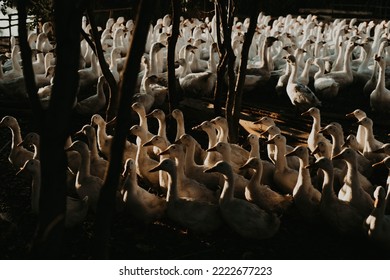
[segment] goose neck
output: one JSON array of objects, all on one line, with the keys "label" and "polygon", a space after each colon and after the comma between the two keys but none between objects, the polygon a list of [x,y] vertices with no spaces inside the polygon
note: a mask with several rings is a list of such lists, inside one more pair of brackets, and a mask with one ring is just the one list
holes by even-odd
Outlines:
[{"label": "goose neck", "polygon": [[334,180],[334,173],[333,168],[330,168],[326,170],[323,170],[324,178],[323,178],[322,197],[325,198],[332,198],[337,199],[337,197],[335,193],[333,184]]},{"label": "goose neck", "polygon": [[276,155],[276,160],[275,167],[279,170],[283,170],[287,168],[288,167],[287,162],[287,161],[284,155],[286,154],[286,148],[285,144],[281,143],[274,146],[276,147],[275,151]]},{"label": "goose neck", "polygon": [[185,130],[184,119],[180,117],[178,117],[177,119],[176,117],[176,121],[177,127],[175,141],[177,141],[181,136],[185,134]]},{"label": "goose neck", "polygon": [[300,166],[299,169],[297,183],[295,184],[299,185],[303,185],[308,186],[306,185],[311,185],[311,180],[310,173],[309,169],[305,168],[309,163],[309,159],[308,154],[301,158],[299,157]]},{"label": "goose neck", "polygon": [[170,177],[170,183],[168,186],[167,194],[166,199],[167,202],[173,201],[178,199],[178,192],[177,187],[178,181],[178,177],[177,172],[175,167],[174,170],[172,170],[169,172],[168,173]]},{"label": "goose neck", "polygon": [[378,89],[380,93],[381,91],[381,90],[385,89],[385,73],[386,63],[383,63],[382,61],[380,62],[379,63],[379,71],[377,83],[376,89]]},{"label": "goose neck", "polygon": [[82,149],[79,151],[81,160],[78,172],[76,176],[76,182],[80,185],[84,178],[90,176],[90,151],[86,148],[87,149]]},{"label": "goose neck", "polygon": [[249,158],[251,157],[260,158],[260,146],[258,141],[255,141],[255,142],[251,144],[251,148],[249,154]]},{"label": "goose neck", "polygon": [[12,149],[18,145],[18,144],[22,142],[22,139],[21,132],[20,128],[18,124],[14,124],[8,127],[11,129],[12,140],[11,147]]},{"label": "goose neck", "polygon": [[251,189],[249,190],[256,188],[261,185],[261,180],[263,172],[263,167],[261,162],[260,161],[258,165],[255,169],[255,171],[252,176],[248,185],[248,189]]},{"label": "goose neck", "polygon": [[88,139],[89,146],[91,159],[93,161],[99,159],[99,155],[97,147],[97,142],[96,138],[95,133],[88,133],[87,137]]},{"label": "goose neck", "polygon": [[196,165],[194,158],[195,152],[195,144],[196,143],[192,142],[190,144],[186,146],[186,151],[185,166],[188,168]]},{"label": "goose neck", "polygon": [[233,173],[231,170],[226,173],[228,174],[223,174],[224,180],[224,184],[223,189],[220,196],[219,203],[220,204],[233,200],[234,196],[234,180]]}]

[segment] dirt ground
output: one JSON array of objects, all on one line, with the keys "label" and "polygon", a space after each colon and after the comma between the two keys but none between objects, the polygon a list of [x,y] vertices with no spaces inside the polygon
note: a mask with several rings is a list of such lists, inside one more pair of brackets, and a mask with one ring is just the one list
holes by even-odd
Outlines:
[{"label": "dirt ground", "polygon": [[[296,209],[292,210],[281,217],[281,226],[279,231],[272,239],[259,241],[247,240],[241,238],[226,226],[211,236],[197,236],[165,220],[146,227],[138,224],[123,214],[118,214],[113,225],[111,259],[269,259],[273,260],[294,259],[388,259],[390,254],[369,241],[365,236],[345,237],[337,234],[321,221],[310,223],[302,219]],[[29,243],[34,233],[36,217],[31,213],[30,200],[31,179],[27,176],[15,175],[16,171],[7,160],[10,147],[9,141],[11,136],[9,129],[1,128],[0,134],[0,259],[28,259]],[[286,136],[289,144],[295,145],[302,142],[310,129],[311,120],[297,114],[292,106],[274,96],[256,93],[245,95],[242,114],[243,120],[250,122],[262,116],[270,116],[274,118]],[[90,259],[89,248],[94,217],[91,213],[82,226],[66,231],[64,243],[64,259]],[[322,123],[326,124],[336,120],[343,125],[345,136],[356,131],[357,126],[353,125],[354,121],[345,118],[345,114],[359,107],[365,109],[363,103],[350,102],[347,98],[324,104],[322,111]],[[23,136],[30,131],[34,130],[33,119],[27,105],[9,104],[3,100],[1,104],[0,118],[8,114],[15,116],[19,121]],[[191,132],[189,128],[212,116],[199,110],[199,101],[195,107],[188,101],[182,107],[188,130],[203,145],[207,144],[204,134],[196,132]],[[384,142],[389,142],[390,123],[388,118],[368,112],[375,124],[374,131],[378,139]],[[374,175],[373,182],[383,185],[388,170],[382,170]],[[241,143],[248,133],[242,129]],[[261,146],[264,154],[265,144]],[[76,129],[81,127],[77,122]]]}]

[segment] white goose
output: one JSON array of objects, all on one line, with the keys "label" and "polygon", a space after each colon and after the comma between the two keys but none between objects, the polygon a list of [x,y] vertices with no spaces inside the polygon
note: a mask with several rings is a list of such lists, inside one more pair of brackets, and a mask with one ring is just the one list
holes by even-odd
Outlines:
[{"label": "white goose", "polygon": [[295,106],[300,110],[306,110],[311,107],[316,106],[321,106],[321,102],[315,95],[310,88],[302,84],[297,81],[297,73],[298,71],[295,58],[293,55],[289,55],[287,62],[291,64],[292,69],[291,74],[288,81],[286,89],[288,97],[290,98],[291,103]]},{"label": "white goose", "polygon": [[[88,211],[88,197],[86,197],[82,200],[68,196],[66,198],[65,228],[70,228],[78,225],[82,223],[85,219],[87,215]],[[39,205],[41,184],[40,161],[36,159],[31,159],[26,161],[24,165],[18,172],[19,173],[28,171],[32,176],[31,201],[31,208],[34,214],[39,214]]]},{"label": "white goose", "polygon": [[322,99],[329,99],[333,98],[337,96],[339,91],[339,85],[333,77],[327,77],[325,74],[325,66],[324,61],[320,58],[316,58],[314,61],[314,65],[315,65],[319,68],[318,72],[315,73],[314,78],[314,87],[316,95],[317,95]]},{"label": "white goose", "polygon": [[373,201],[370,195],[362,188],[361,183],[359,179],[357,167],[356,155],[355,151],[349,148],[345,148],[340,154],[333,156],[333,159],[344,159],[347,165],[347,173],[344,179],[344,184],[338,194],[339,199],[350,202],[350,204],[356,208],[364,217],[370,214],[373,208]]},{"label": "white goose", "polygon": [[136,168],[135,163],[133,159],[127,159],[125,164],[125,168],[122,175],[125,179],[123,185],[123,201],[125,204],[126,209],[128,213],[138,220],[147,224],[152,223],[157,220],[161,218],[165,213],[166,208],[167,204],[165,200],[147,191],[139,186],[137,180]]},{"label": "white goose", "polygon": [[184,147],[179,144],[171,144],[167,149],[160,153],[160,155],[169,154],[170,156],[175,158],[177,175],[178,196],[191,198],[195,200],[210,202],[215,202],[216,198],[213,192],[204,185],[195,179],[187,177],[185,173],[186,168],[185,163],[185,154]]},{"label": "white goose", "polygon": [[195,148],[198,143],[191,135],[187,134],[183,134],[175,143],[179,143],[184,145],[186,153],[185,160],[185,173],[187,177],[192,178],[198,181],[203,184],[207,187],[212,190],[216,189],[220,181],[220,177],[216,174],[208,173],[204,173],[204,170],[208,168],[208,167],[202,164],[197,164],[194,159],[195,153]]},{"label": "white goose", "polygon": [[231,161],[240,166],[244,164],[247,160],[249,156],[249,152],[238,145],[237,144],[233,144],[228,142],[229,131],[229,127],[226,118],[219,116],[209,121],[215,125],[218,131],[218,140],[219,142],[223,142],[229,144],[231,149]]},{"label": "white goose", "polygon": [[382,186],[378,186],[374,192],[375,202],[375,207],[371,213],[364,222],[363,226],[369,238],[378,243],[381,248],[390,249],[390,216],[385,214],[390,188],[386,191]]},{"label": "white goose", "polygon": [[98,177],[91,175],[90,170],[90,153],[87,144],[78,140],[73,142],[71,146],[65,150],[68,151],[77,151],[81,156],[81,161],[76,177],[75,187],[78,194],[81,199],[88,197],[88,201],[93,211],[97,212],[96,211],[101,188],[103,185],[103,180]]},{"label": "white goose", "polygon": [[96,94],[95,94],[84,99],[78,102],[74,108],[78,114],[89,115],[95,114],[101,110],[103,109],[106,104],[106,97],[104,91],[104,85],[106,84],[106,80],[104,76],[103,75],[99,77],[97,81],[97,85]]},{"label": "white goose", "polygon": [[220,215],[218,205],[209,203],[204,201],[192,200],[192,199],[180,197],[178,187],[178,177],[175,164],[171,159],[164,159],[163,161],[151,169],[150,172],[155,172],[161,170],[167,171],[171,178],[171,183],[168,189],[166,200],[167,202],[167,208],[166,213],[168,218],[182,226],[187,228],[196,233],[207,234],[216,231],[222,224],[222,219]]},{"label": "white goose", "polygon": [[[106,131],[106,123],[104,119],[99,115],[98,114],[94,114],[91,118],[91,124],[92,126],[97,125],[97,141],[99,149],[108,160],[110,158],[110,154],[112,141],[112,136],[107,134]],[[123,157],[125,161],[128,158],[135,158],[137,151],[137,145],[134,144],[128,141],[127,140],[125,146],[124,155]]]},{"label": "white goose", "polygon": [[282,134],[277,134],[270,139],[265,142],[267,144],[276,144],[276,157],[274,177],[273,177],[275,185],[282,193],[292,194],[298,179],[298,172],[288,167],[287,161],[285,156],[286,152],[285,146],[286,144],[286,139]]},{"label": "white goose", "polygon": [[245,198],[250,202],[257,204],[260,208],[270,212],[282,213],[286,212],[288,208],[292,205],[293,201],[293,197],[289,195],[282,195],[274,191],[267,185],[261,183],[263,172],[263,167],[262,160],[258,158],[254,157],[250,157],[248,160],[240,169],[251,168],[255,170],[248,184],[245,189]]},{"label": "white goose", "polygon": [[267,212],[261,209],[256,205],[247,201],[240,199],[234,197],[235,189],[233,172],[229,164],[223,161],[220,161],[212,167],[204,171],[207,172],[218,172],[222,174],[225,180],[222,192],[219,201],[219,206],[222,216],[227,224],[242,237],[250,239],[263,239],[270,238],[278,232],[280,225],[280,220],[276,215],[267,213]]},{"label": "white goose", "polygon": [[354,207],[348,202],[339,199],[336,194],[333,186],[334,178],[334,171],[331,159],[324,157],[320,157],[313,163],[306,167],[315,168],[320,168],[324,174],[321,199],[319,207],[321,215],[329,225],[341,234],[350,235],[354,235],[359,232],[364,216]]},{"label": "white goose", "polygon": [[147,147],[143,147],[143,144],[147,142],[148,140],[146,131],[139,125],[133,125],[129,131],[130,133],[137,136],[137,149],[137,153],[135,159],[137,170],[137,174],[143,179],[152,187],[158,190],[160,185],[159,182],[159,173],[151,173],[148,171],[159,163],[155,160],[149,157],[147,153]]},{"label": "white goose", "polygon": [[[363,152],[366,137],[365,139],[366,130],[363,125],[359,125],[356,134],[356,139],[358,143],[359,151],[362,152]],[[354,117],[359,121],[368,116],[366,114],[363,110],[359,109],[355,109],[353,112],[346,114],[346,117]]]},{"label": "white goose", "polygon": [[[171,115],[176,121],[176,134],[175,141],[179,140],[182,135],[186,134],[185,129],[185,125],[184,116],[182,111],[178,109],[174,109],[171,113]],[[195,146],[195,162],[199,164],[203,164],[205,159],[207,155],[207,152],[202,148],[200,144],[196,141]]]},{"label": "white goose", "polygon": [[389,113],[390,111],[390,90],[388,90],[385,86],[385,76],[386,62],[383,56],[375,56],[375,60],[379,65],[379,69],[378,80],[376,88],[374,89],[370,95],[370,105],[372,110],[381,113]]},{"label": "white goose", "polygon": [[99,156],[96,137],[96,132],[94,128],[90,125],[84,125],[81,129],[80,131],[76,132],[76,136],[78,134],[83,134],[87,137],[88,141],[88,145],[90,152],[90,161],[91,159],[90,171],[91,175],[96,176],[104,180],[108,166],[108,161]]},{"label": "white goose", "polygon": [[330,158],[331,144],[329,140],[324,137],[322,133],[318,132],[321,130],[321,119],[320,110],[317,108],[313,107],[300,115],[305,116],[311,116],[313,119],[312,127],[308,137],[307,142],[308,147],[312,153],[314,151],[319,142],[323,142],[327,147],[326,151],[328,151],[328,153],[322,156],[325,156],[329,158]]},{"label": "white goose", "polygon": [[0,122],[0,127],[8,127],[11,131],[11,150],[8,159],[9,161],[17,170],[21,168],[28,159],[33,159],[34,153],[28,150],[23,147],[18,145],[22,140],[20,127],[15,117],[9,116],[4,116]]},{"label": "white goose", "polygon": [[34,132],[29,132],[29,133],[25,135],[25,137],[22,142],[21,142],[16,146],[22,146],[22,145],[29,148],[32,147],[33,147],[34,151],[33,159],[39,159],[40,157],[40,147],[39,143],[40,143],[40,135]]},{"label": "white goose", "polygon": [[292,194],[294,199],[294,203],[300,212],[302,216],[310,220],[317,218],[319,211],[319,206],[321,198],[321,193],[312,184],[309,170],[305,168],[309,163],[309,153],[307,148],[302,145],[298,146],[292,151],[285,156],[296,156],[299,158],[300,164],[299,172],[297,181]]},{"label": "white goose", "polygon": [[375,163],[384,159],[387,155],[383,153],[374,153],[374,151],[376,151],[380,149],[383,145],[383,143],[377,140],[374,135],[373,130],[373,122],[370,118],[366,117],[365,117],[358,121],[358,124],[363,126],[365,129],[365,135],[364,144],[363,155],[367,158],[373,163]]}]

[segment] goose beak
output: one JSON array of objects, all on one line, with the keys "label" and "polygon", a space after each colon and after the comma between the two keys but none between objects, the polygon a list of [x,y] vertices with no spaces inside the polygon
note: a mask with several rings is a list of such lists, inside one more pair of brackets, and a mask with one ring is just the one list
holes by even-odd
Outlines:
[{"label": "goose beak", "polygon": [[361,119],[360,121],[357,121],[356,124],[361,125],[362,123]]},{"label": "goose beak", "polygon": [[332,160],[339,159],[343,159],[343,154],[341,153],[338,154],[332,157]]},{"label": "goose beak", "polygon": [[314,150],[313,150],[311,154],[314,155],[319,153],[320,151],[318,144]]},{"label": "goose beak", "polygon": [[211,168],[206,169],[202,172],[207,173],[212,173],[217,172],[216,168],[215,167],[211,167]]},{"label": "goose beak", "polygon": [[266,144],[275,144],[274,138],[272,138],[264,142]]},{"label": "goose beak", "polygon": [[306,169],[312,169],[318,166],[317,165],[316,163],[313,163],[305,166],[303,167]]},{"label": "goose beak", "polygon": [[250,168],[249,162],[246,162],[245,164],[240,167],[239,166],[239,170],[242,170]]},{"label": "goose beak", "polygon": [[160,164],[159,164],[153,168],[148,171],[151,172],[156,172],[162,169],[160,169]]},{"label": "goose beak", "polygon": [[150,140],[148,141],[141,145],[144,147],[153,146],[152,141],[153,140]]},{"label": "goose beak", "polygon": [[17,171],[16,175],[17,175],[21,174],[25,172],[25,169],[23,167]]},{"label": "goose beak", "polygon": [[254,121],[253,124],[262,124],[262,121],[260,120],[256,120],[258,121]]},{"label": "goose beak", "polygon": [[215,147],[212,147],[206,150],[206,152],[218,151],[217,150],[217,146],[213,146]]},{"label": "goose beak", "polygon": [[24,145],[25,141],[23,139],[21,142],[17,144],[17,147],[20,147]]},{"label": "goose beak", "polygon": [[384,148],[379,148],[381,149],[378,149],[372,152],[375,153],[385,153],[385,152]]},{"label": "goose beak", "polygon": [[296,154],[295,150],[294,150],[290,152],[285,154],[285,157],[293,156],[297,155]]},{"label": "goose beak", "polygon": [[344,145],[343,143],[341,147],[344,148],[348,148],[349,146],[349,144],[347,140],[345,143],[344,141]]},{"label": "goose beak", "polygon": [[384,164],[384,160],[381,161],[373,164],[372,163],[372,167],[377,167],[383,164]]},{"label": "goose beak", "polygon": [[171,154],[170,153],[169,149],[167,149],[163,151],[159,153],[158,152],[158,156],[163,155]]},{"label": "goose beak", "polygon": [[318,133],[322,133],[327,132],[327,130],[324,126],[324,128],[321,128],[318,132]]},{"label": "goose beak", "polygon": [[118,117],[114,117],[113,119],[106,123],[106,126],[108,126],[116,123],[116,118]]},{"label": "goose beak", "polygon": [[182,142],[180,138],[173,143],[175,144],[182,144]]},{"label": "goose beak", "polygon": [[192,130],[195,131],[201,131],[202,130],[200,125],[192,127]]},{"label": "goose beak", "polygon": [[308,111],[304,111],[306,112],[301,113],[301,116],[309,116],[310,114],[310,112]]}]

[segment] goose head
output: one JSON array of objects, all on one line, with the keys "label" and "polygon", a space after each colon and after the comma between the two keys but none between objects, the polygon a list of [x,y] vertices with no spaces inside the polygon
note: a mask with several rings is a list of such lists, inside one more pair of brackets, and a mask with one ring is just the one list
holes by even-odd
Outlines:
[{"label": "goose head", "polygon": [[171,115],[174,119],[178,120],[179,119],[184,119],[184,116],[182,111],[178,109],[174,109],[171,113]]},{"label": "goose head", "polygon": [[345,148],[338,154],[332,157],[332,160],[337,159],[342,159],[348,162],[352,163],[356,161],[356,153],[353,149],[349,148]]},{"label": "goose head", "polygon": [[40,161],[36,159],[28,159],[21,168],[16,174],[17,175],[18,175],[27,171],[33,174],[40,172]]},{"label": "goose head", "polygon": [[136,113],[146,115],[145,108],[142,103],[138,102],[134,102],[131,106],[131,107]]},{"label": "goose head", "polygon": [[27,147],[31,147],[33,145],[39,145],[40,141],[40,135],[34,132],[29,132],[24,138],[22,142],[21,142],[16,146],[21,146],[23,145]]},{"label": "goose head", "polygon": [[163,137],[156,135],[155,135],[148,141],[141,145],[144,147],[153,146],[155,146],[159,148],[166,148],[167,142]]},{"label": "goose head", "polygon": [[5,118],[4,116],[0,122],[0,127],[14,127],[18,125],[18,123],[16,119],[17,118],[15,118],[11,116],[5,116]]},{"label": "goose head", "polygon": [[65,149],[66,152],[71,151],[76,151],[80,153],[87,151],[89,151],[88,145],[84,142],[79,140],[75,140],[67,149]]},{"label": "goose head", "polygon": [[171,145],[167,147],[164,151],[161,152],[157,155],[168,155],[168,154],[174,157],[179,157],[183,155],[184,155],[184,149],[182,145],[178,144],[171,144]]},{"label": "goose head", "polygon": [[333,170],[333,164],[331,159],[324,157],[319,157],[315,162],[304,167],[307,168],[311,168],[316,169],[314,168],[319,168],[323,170],[328,172],[332,172]]},{"label": "goose head", "polygon": [[292,151],[284,155],[287,157],[296,156],[302,159],[305,157],[308,157],[309,153],[308,148],[304,146],[300,145],[296,147],[292,150]]},{"label": "goose head", "polygon": [[330,135],[334,136],[338,135],[342,133],[342,128],[340,124],[334,122],[326,126],[325,127],[320,129],[318,133],[324,133],[324,132],[329,134]]},{"label": "goose head", "polygon": [[188,134],[184,134],[179,138],[178,142],[181,144],[182,144],[187,147],[194,143],[195,143],[196,140],[190,135]]},{"label": "goose head", "polygon": [[99,114],[94,114],[91,118],[91,122],[90,125],[92,126],[94,125],[98,125],[106,122],[104,120]]},{"label": "goose head", "polygon": [[320,111],[319,109],[315,107],[312,107],[306,111],[300,114],[303,116],[309,116],[316,117],[320,116]]},{"label": "goose head", "polygon": [[273,125],[269,126],[264,132],[261,133],[264,134],[268,134],[272,136],[279,134],[281,134],[281,130],[275,125]]},{"label": "goose head", "polygon": [[228,126],[227,119],[223,117],[219,116],[209,121],[215,125],[219,126],[223,128],[227,128]]},{"label": "goose head", "polygon": [[199,125],[192,128],[194,130],[201,130],[206,132],[207,133],[209,131],[215,131],[216,129],[214,124],[209,121],[205,121],[203,122]]},{"label": "goose head", "polygon": [[154,109],[153,111],[146,115],[146,117],[153,117],[160,120],[164,120],[165,118],[165,114],[163,110],[159,109]]},{"label": "goose head", "polygon": [[134,125],[130,128],[129,132],[134,135],[140,137],[145,133],[145,130],[139,125]]},{"label": "goose head", "polygon": [[241,170],[247,169],[249,168],[258,169],[259,167],[262,163],[260,159],[255,157],[251,157],[240,167],[238,168]]},{"label": "goose head", "polygon": [[380,149],[373,151],[373,153],[384,153],[388,155],[390,155],[390,143],[387,143],[383,145]]},{"label": "goose head", "polygon": [[125,163],[124,166],[124,171],[122,173],[122,177],[127,177],[125,176],[133,170],[135,170],[136,166],[134,160],[130,158],[128,158]]},{"label": "goose head", "polygon": [[387,157],[383,159],[383,160],[372,165],[374,167],[380,166],[381,165],[385,165],[389,170],[390,168],[390,156],[387,156]]},{"label": "goose head", "polygon": [[313,155],[317,154],[322,155],[326,154],[327,150],[327,147],[325,143],[321,141],[319,142],[318,142],[315,148],[312,152],[311,154]]},{"label": "goose head", "polygon": [[361,109],[357,109],[352,112],[347,114],[346,113],[346,117],[354,117],[358,119],[358,120],[363,118],[366,117],[366,113],[362,110]]},{"label": "goose head", "polygon": [[170,159],[164,159],[156,166],[149,170],[149,172],[156,172],[161,170],[170,173],[174,172],[176,170],[176,166],[174,161]]},{"label": "goose head", "polygon": [[233,171],[232,172],[232,167],[227,162],[223,161],[219,161],[211,167],[207,169],[204,170],[205,173],[215,173],[217,172],[222,174],[226,176],[227,176],[231,175]]},{"label": "goose head", "polygon": [[275,123],[273,119],[268,117],[263,117],[258,120],[254,122],[254,124],[258,124],[263,125],[267,127],[272,126],[270,125],[275,125]]},{"label": "goose head", "polygon": [[83,134],[87,136],[94,136],[95,134],[95,130],[92,125],[87,125],[89,124],[85,125],[80,129],[80,130],[75,133],[75,135],[81,135]]},{"label": "goose head", "polygon": [[248,135],[247,139],[247,143],[250,145],[258,144],[259,142],[259,138],[256,134],[252,134],[252,133]]},{"label": "goose head", "polygon": [[358,150],[358,145],[359,145],[357,141],[356,136],[352,134],[348,135],[346,139],[344,145],[343,143],[342,148],[346,148],[348,147],[352,148],[356,150]]},{"label": "goose head", "polygon": [[364,127],[369,128],[367,127],[372,127],[373,123],[373,122],[370,118],[366,117],[365,117],[361,119],[356,123],[363,126]]},{"label": "goose head", "polygon": [[218,142],[217,144],[210,148],[205,151],[209,152],[216,151],[222,154],[231,152],[230,151],[230,144],[222,142]]},{"label": "goose head", "polygon": [[274,135],[271,139],[270,139],[266,141],[265,140],[265,144],[273,144],[277,145],[280,144],[278,145],[284,144],[286,143],[286,139],[283,135],[279,134]]}]

